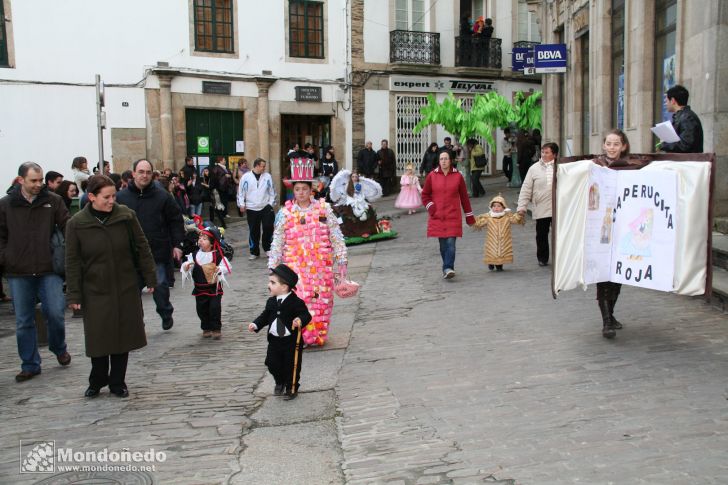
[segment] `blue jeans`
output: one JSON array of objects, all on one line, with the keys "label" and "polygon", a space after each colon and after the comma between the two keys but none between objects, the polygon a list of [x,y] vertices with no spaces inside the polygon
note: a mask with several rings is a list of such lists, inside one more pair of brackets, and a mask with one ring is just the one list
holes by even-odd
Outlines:
[{"label": "blue jeans", "polygon": [[42,306],[42,311],[47,323],[49,350],[58,356],[66,352],[64,315],[65,307],[65,296],[63,292],[63,281],[60,276],[53,274],[38,276],[8,277],[8,281],[12,294],[16,320],[16,336],[19,355],[22,361],[21,370],[36,373],[41,370],[41,359],[38,349],[35,321],[35,314],[36,300],[40,299]]},{"label": "blue jeans", "polygon": [[[163,318],[171,317],[174,309],[170,301],[170,294],[168,274],[171,264],[168,262],[155,262],[156,266],[156,271],[157,285],[154,290],[153,296],[156,306],[157,313]],[[145,286],[144,282],[140,276],[139,283],[140,290]]]},{"label": "blue jeans", "polygon": [[443,262],[443,266],[442,267],[443,273],[449,269],[454,270],[455,259],[456,253],[456,237],[449,237],[447,238],[438,238],[440,247],[440,251]]},{"label": "blue jeans", "polygon": [[204,204],[201,203],[197,204],[191,204],[189,210],[190,210],[190,214],[191,216],[198,215],[202,216],[202,209],[203,205]]}]

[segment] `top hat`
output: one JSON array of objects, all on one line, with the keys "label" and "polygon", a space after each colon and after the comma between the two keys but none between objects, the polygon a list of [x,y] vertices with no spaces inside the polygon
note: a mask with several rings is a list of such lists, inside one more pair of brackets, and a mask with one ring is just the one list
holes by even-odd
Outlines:
[{"label": "top hat", "polygon": [[314,160],[309,158],[298,157],[291,159],[291,177],[290,182],[313,182],[315,164]]},{"label": "top hat", "polygon": [[276,274],[280,278],[282,282],[289,286],[290,289],[293,290],[298,282],[298,276],[291,268],[284,264],[280,264],[274,268],[270,269],[271,273]]}]

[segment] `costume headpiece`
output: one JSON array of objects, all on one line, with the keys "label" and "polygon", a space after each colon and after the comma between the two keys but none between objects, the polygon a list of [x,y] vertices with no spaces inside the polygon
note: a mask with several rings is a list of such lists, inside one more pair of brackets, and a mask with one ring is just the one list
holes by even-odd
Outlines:
[{"label": "costume headpiece", "polygon": [[504,209],[508,208],[506,201],[503,196],[499,193],[497,196],[493,197],[494,198],[490,201],[489,206],[490,208],[495,203],[500,203]]},{"label": "costume headpiece", "polygon": [[291,177],[290,182],[313,182],[314,176],[314,160],[312,159],[299,157],[291,159]]}]

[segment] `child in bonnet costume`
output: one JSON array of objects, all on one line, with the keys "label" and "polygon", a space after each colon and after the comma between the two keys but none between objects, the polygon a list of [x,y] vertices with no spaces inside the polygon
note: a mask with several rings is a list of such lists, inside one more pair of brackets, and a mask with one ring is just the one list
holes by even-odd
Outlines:
[{"label": "child in bonnet costume", "polygon": [[513,253],[511,227],[512,224],[524,224],[524,219],[519,213],[512,213],[503,197],[499,194],[490,201],[490,212],[476,216],[476,222],[473,227],[476,229],[483,229],[487,227],[487,234],[484,249],[484,261],[488,266],[489,270],[503,271],[503,264],[513,262]]}]

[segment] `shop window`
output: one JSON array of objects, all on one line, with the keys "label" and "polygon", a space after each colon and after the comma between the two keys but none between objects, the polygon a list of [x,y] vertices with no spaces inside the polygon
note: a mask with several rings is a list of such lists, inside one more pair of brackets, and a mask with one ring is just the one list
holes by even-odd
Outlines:
[{"label": "shop window", "polygon": [[223,53],[235,53],[234,16],[233,0],[193,0],[195,50],[200,52]]},{"label": "shop window", "polygon": [[289,5],[289,57],[324,59],[324,3],[320,2],[303,0],[290,0]]}]

